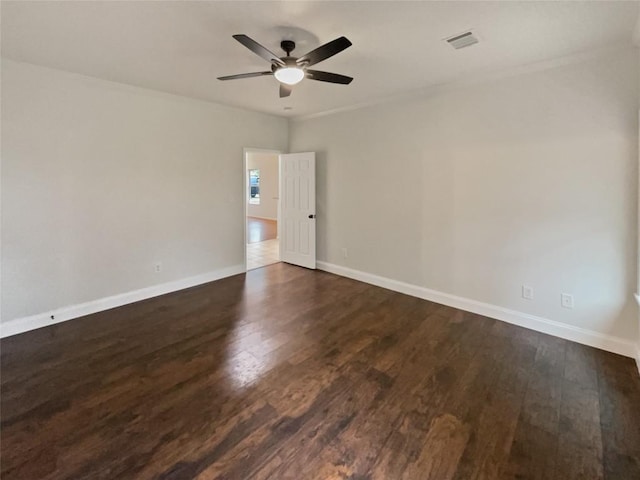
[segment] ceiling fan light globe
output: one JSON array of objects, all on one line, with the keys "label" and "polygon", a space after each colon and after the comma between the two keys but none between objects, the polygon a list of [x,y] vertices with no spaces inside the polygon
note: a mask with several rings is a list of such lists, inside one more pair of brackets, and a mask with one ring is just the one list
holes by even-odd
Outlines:
[{"label": "ceiling fan light globe", "polygon": [[304,77],[304,72],[302,69],[295,67],[284,67],[275,71],[274,75],[278,81],[287,85],[294,85],[300,82]]}]

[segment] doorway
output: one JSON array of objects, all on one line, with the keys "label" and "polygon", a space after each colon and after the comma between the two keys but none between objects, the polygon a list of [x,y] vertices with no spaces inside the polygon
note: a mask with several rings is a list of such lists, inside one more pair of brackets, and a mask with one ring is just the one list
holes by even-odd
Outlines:
[{"label": "doorway", "polygon": [[256,149],[245,149],[244,154],[245,178],[245,253],[246,269],[251,270],[275,263],[280,262],[279,245],[279,155],[279,151]]}]

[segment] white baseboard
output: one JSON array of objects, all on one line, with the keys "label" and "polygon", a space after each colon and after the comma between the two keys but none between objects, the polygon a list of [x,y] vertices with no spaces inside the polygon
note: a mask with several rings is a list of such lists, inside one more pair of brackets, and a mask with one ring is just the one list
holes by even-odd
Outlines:
[{"label": "white baseboard", "polygon": [[[640,371],[640,346],[631,341],[513,310],[375,275],[318,260],[316,268],[332,273],[398,292],[503,321],[530,329],[629,357],[634,358]],[[0,325],[0,338],[6,337],[143,300],[246,272],[243,265],[235,265],[226,268],[187,278],[83,303],[13,320]]]},{"label": "white baseboard", "polygon": [[492,318],[533,330],[636,359],[640,367],[640,353],[635,343],[627,340],[521,312],[490,304],[410,284],[318,260],[316,268],[332,273],[405,294]]},{"label": "white baseboard", "polygon": [[9,321],[0,325],[0,338],[6,337],[91,314],[132,303],[195,286],[245,272],[244,265],[236,265],[195,276],[116,295],[107,297],[38,314]]}]

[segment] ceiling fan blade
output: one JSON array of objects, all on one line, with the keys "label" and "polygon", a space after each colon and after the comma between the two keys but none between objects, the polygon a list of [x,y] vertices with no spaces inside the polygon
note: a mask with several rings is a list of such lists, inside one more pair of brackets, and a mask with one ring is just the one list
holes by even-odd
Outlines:
[{"label": "ceiling fan blade", "polygon": [[246,35],[242,34],[233,35],[234,40],[235,39],[253,52],[262,58],[272,63],[276,63],[277,65],[284,66],[285,64],[278,56],[269,50]]},{"label": "ceiling fan blade", "polygon": [[292,87],[288,85],[282,84],[280,84],[279,94],[280,98],[282,98],[290,96],[292,91]]},{"label": "ceiling fan blade", "polygon": [[300,65],[305,64],[310,66],[320,62],[344,50],[353,44],[346,37],[342,36],[315,49],[299,58],[296,62]]},{"label": "ceiling fan blade", "polygon": [[313,70],[306,70],[307,78],[313,80],[327,82],[332,83],[343,84],[347,85],[354,79],[351,77],[342,75],[328,72]]},{"label": "ceiling fan blade", "polygon": [[256,72],[240,74],[226,76],[218,77],[218,80],[232,80],[246,78],[256,77],[269,75],[273,75],[273,72],[269,71],[265,71],[263,72]]}]

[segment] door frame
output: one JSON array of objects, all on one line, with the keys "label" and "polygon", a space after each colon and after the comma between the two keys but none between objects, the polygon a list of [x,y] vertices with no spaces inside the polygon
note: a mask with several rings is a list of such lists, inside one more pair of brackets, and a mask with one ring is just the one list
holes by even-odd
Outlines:
[{"label": "door frame", "polygon": [[[249,206],[247,193],[249,190],[249,181],[247,173],[248,169],[248,153],[268,153],[280,156],[283,152],[279,150],[249,147],[243,147],[243,159],[242,163],[243,169],[243,194],[243,229],[244,233],[243,240],[243,261],[244,271],[247,272],[247,243],[248,235],[247,228],[248,206]],[[280,196],[277,203],[278,205],[277,212],[278,236],[279,238],[280,226]],[[278,172],[280,168],[280,160],[278,157]],[[281,188],[279,184],[277,188]],[[278,183],[279,181],[279,174],[278,176]]]}]

